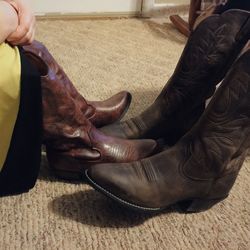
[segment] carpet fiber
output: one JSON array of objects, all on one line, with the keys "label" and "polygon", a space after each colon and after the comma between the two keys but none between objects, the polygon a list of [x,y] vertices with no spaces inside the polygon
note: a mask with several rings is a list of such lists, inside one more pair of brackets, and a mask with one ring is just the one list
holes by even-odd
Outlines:
[{"label": "carpet fiber", "polygon": [[[176,208],[171,208],[164,213],[154,217],[125,210],[95,191],[86,184],[63,182],[51,176],[49,172],[45,157],[43,157],[43,163],[39,179],[35,188],[28,193],[20,196],[1,198],[0,249],[38,249],[88,249],[113,250],[124,249],[223,249],[228,250],[233,249],[250,250],[250,160],[245,162],[239,177],[228,198],[207,212],[196,214],[180,214]],[[149,20],[127,19],[118,20],[70,21],[38,21],[37,39],[41,40],[52,52],[81,92],[88,99],[103,99],[123,89],[131,91],[134,98],[127,117],[137,114],[152,102],[172,73],[186,41],[169,23],[159,24]]]}]

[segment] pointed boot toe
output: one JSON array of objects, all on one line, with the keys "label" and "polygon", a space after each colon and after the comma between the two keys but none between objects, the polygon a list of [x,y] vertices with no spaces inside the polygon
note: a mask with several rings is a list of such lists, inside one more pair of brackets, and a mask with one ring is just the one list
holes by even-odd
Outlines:
[{"label": "pointed boot toe", "polygon": [[88,119],[98,128],[119,121],[125,115],[131,103],[132,97],[130,93],[126,91],[122,91],[106,100],[102,101],[87,101],[89,105],[93,106],[95,108],[95,112],[93,116]]},{"label": "pointed boot toe", "polygon": [[149,156],[153,154],[157,151],[157,142],[153,140],[149,139],[141,140],[129,140],[107,136],[99,130],[92,128],[89,134],[92,142],[93,147],[99,151],[102,156],[101,163],[110,162],[117,162],[119,163],[135,161]]},{"label": "pointed boot toe", "polygon": [[[102,190],[113,195],[114,196],[120,194],[118,193],[123,193],[121,185],[122,186],[127,186],[127,179],[125,178],[120,178],[121,176],[120,174],[123,170],[128,164],[126,163],[121,164],[117,164],[113,163],[114,164],[97,164],[92,166],[88,169],[85,172],[86,175],[91,184],[95,186],[99,187],[99,190]],[[119,189],[120,191],[117,190]]]},{"label": "pointed boot toe", "polygon": [[71,149],[58,150],[52,147],[47,147],[47,156],[50,168],[54,173],[57,176],[64,179],[73,180],[80,180],[84,179],[84,171],[94,164],[115,163],[121,163],[135,161],[150,156],[156,152],[158,148],[157,143],[153,140],[126,140],[107,136],[98,130],[93,127],[89,132],[89,134],[92,146],[91,147],[76,145]]},{"label": "pointed boot toe", "polygon": [[[85,171],[85,175],[88,182],[92,187],[108,197],[114,200],[120,204],[134,210],[140,211],[153,212],[157,212],[162,210],[158,203],[158,195],[155,189],[147,183],[148,177],[152,182],[153,180],[154,173],[149,170],[150,165],[147,165],[147,160],[141,162],[137,161],[131,163],[115,164],[100,164],[94,165]],[[147,179],[144,179],[146,173]]]},{"label": "pointed boot toe", "polygon": [[[128,163],[118,164],[112,163],[114,164],[99,164],[91,166],[90,168],[85,171],[86,178],[88,182],[91,186],[99,191],[105,195],[115,200],[121,204],[127,203],[124,201],[126,200],[130,200],[126,197],[129,193],[127,189],[129,189],[129,178],[127,174],[126,173],[126,168],[130,166],[129,165]],[[124,173],[127,178],[122,178],[124,177],[123,173]]]}]

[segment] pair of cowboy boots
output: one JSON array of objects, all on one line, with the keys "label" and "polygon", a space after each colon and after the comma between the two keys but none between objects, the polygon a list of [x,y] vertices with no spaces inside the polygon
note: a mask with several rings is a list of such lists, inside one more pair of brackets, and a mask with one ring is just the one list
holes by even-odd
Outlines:
[{"label": "pair of cowboy boots", "polygon": [[[117,164],[97,164],[88,169],[85,173],[90,184],[96,189],[118,202],[131,208],[143,211],[161,211],[170,205],[179,203],[185,212],[197,212],[205,210],[227,197],[235,181],[246,156],[250,142],[250,50],[239,56],[250,37],[250,13],[246,11],[230,10],[218,15],[213,15],[202,21],[191,35],[174,73],[154,103],[140,115],[129,120],[102,128],[105,133],[122,138],[156,138],[163,137],[169,144],[174,146],[150,157],[129,163]],[[212,100],[204,112],[205,100],[214,94]],[[224,79],[218,90],[214,95],[216,85]]]},{"label": "pair of cowboy boots", "polygon": [[81,179],[83,175],[84,170],[94,163],[115,162],[128,162],[140,159],[152,154],[156,147],[156,142],[152,140],[131,140],[115,138],[106,135],[96,128],[111,123],[120,119],[127,110],[131,100],[131,95],[127,92],[120,92],[106,101],[98,102],[96,101],[92,102],[85,100],[76,89],[63,70],[58,64],[43,44],[35,40],[31,45],[23,46],[23,52],[30,62],[39,70],[41,77],[42,98],[43,110],[43,142],[46,146],[47,157],[50,166],[56,175],[66,179]]}]

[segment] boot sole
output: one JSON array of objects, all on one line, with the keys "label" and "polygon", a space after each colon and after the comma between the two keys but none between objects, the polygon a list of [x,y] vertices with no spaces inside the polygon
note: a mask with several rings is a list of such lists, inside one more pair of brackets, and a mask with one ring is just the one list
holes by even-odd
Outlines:
[{"label": "boot sole", "polygon": [[[123,206],[127,207],[138,212],[143,212],[152,213],[161,212],[165,210],[171,206],[171,205],[165,207],[159,208],[153,208],[140,206],[126,201],[118,197],[99,185],[89,177],[88,172],[86,169],[85,174],[86,180],[87,180],[90,186],[99,191],[106,196],[117,202]],[[181,201],[175,204],[181,209],[182,212],[187,213],[196,213],[205,211],[211,208],[218,203],[227,198],[227,194],[225,197],[213,199],[196,199],[198,198],[187,200]]]}]

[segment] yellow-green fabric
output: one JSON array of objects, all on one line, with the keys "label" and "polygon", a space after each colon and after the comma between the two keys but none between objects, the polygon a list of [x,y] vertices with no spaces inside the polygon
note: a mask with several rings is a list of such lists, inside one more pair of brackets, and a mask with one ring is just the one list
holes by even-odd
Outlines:
[{"label": "yellow-green fabric", "polygon": [[0,46],[0,172],[7,157],[12,135],[17,117],[19,108],[20,100],[20,92],[21,70],[20,55],[17,47],[13,47],[3,42]]}]

